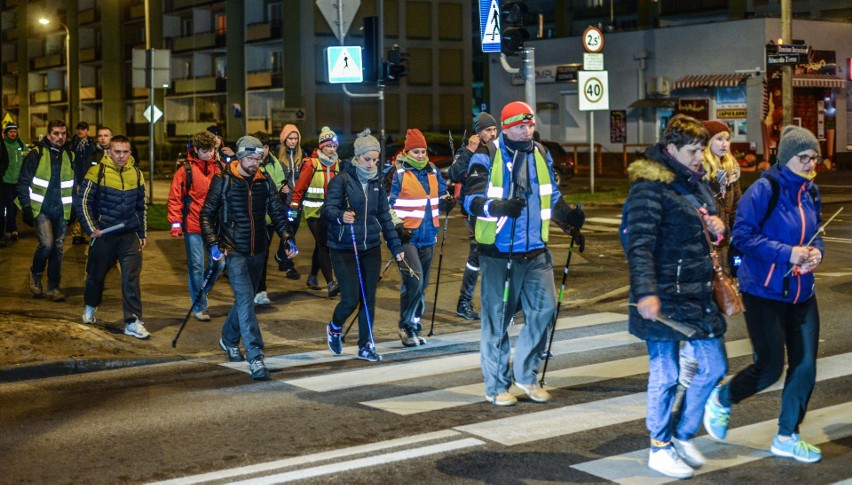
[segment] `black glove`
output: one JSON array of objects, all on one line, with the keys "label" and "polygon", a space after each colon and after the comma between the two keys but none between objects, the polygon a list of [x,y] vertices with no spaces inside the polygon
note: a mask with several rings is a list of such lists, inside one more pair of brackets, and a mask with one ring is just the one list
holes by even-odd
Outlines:
[{"label": "black glove", "polygon": [[409,229],[404,227],[405,226],[401,223],[395,226],[396,231],[401,242],[401,243],[405,244],[409,242],[412,238],[414,236],[413,232]]},{"label": "black glove", "polygon": [[439,210],[441,213],[448,214],[455,207],[456,203],[455,199],[450,195],[445,195],[439,199]]},{"label": "black glove", "polygon": [[584,252],[585,246],[585,236],[581,233],[579,229],[575,228],[571,228],[571,229],[568,233],[574,240],[578,244],[580,253]]},{"label": "black glove", "polygon": [[523,198],[515,198],[511,199],[493,199],[488,206],[488,213],[493,217],[500,217],[507,216],[513,218],[519,217],[526,206],[526,200]]},{"label": "black glove", "polygon": [[22,219],[24,223],[31,227],[34,227],[34,215],[33,210],[31,206],[27,206],[22,208]]},{"label": "black glove", "polygon": [[581,229],[585,220],[585,215],[580,204],[573,208],[563,201],[559,201],[554,207],[552,213],[554,222],[567,234],[571,234],[570,229],[572,228]]}]

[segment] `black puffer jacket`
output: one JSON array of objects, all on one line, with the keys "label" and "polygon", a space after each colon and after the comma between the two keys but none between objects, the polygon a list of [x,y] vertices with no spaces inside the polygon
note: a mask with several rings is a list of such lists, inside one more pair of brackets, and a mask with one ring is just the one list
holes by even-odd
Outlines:
[{"label": "black puffer jacket", "polygon": [[[713,267],[701,220],[694,204],[677,190],[674,184],[695,196],[701,204],[706,204],[709,213],[715,214],[716,207],[706,179],[689,183],[693,172],[663,152],[661,147],[655,145],[646,150],[646,159],[633,162],[627,171],[633,184],[624,205],[628,220],[626,250],[630,271],[630,301],[637,302],[649,295],[657,295],[661,302],[661,315],[699,330],[694,337],[699,339],[721,336],[726,330],[726,322],[713,297],[712,290]],[[635,307],[630,307],[629,332],[644,340],[669,341],[684,340],[685,336],[660,323],[642,318]]]},{"label": "black puffer jacket", "polygon": [[292,239],[292,232],[276,189],[260,169],[249,182],[238,173],[238,160],[227,165],[227,175],[220,173],[213,178],[201,212],[202,233],[206,246],[217,244],[221,250],[227,250],[246,255],[260,254],[267,250],[267,237],[265,217],[268,213],[276,231],[283,240]]}]

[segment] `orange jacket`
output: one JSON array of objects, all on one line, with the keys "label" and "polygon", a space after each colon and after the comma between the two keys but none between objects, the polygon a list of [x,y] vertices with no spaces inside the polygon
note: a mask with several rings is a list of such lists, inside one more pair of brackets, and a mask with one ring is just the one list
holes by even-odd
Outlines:
[{"label": "orange jacket", "polygon": [[201,234],[200,212],[205,200],[211,181],[216,174],[220,172],[219,164],[214,160],[206,162],[196,158],[196,153],[193,148],[186,157],[191,167],[192,178],[188,193],[190,199],[189,210],[184,222],[184,197],[186,193],[186,171],[184,165],[178,168],[173,178],[168,197],[168,219],[171,224],[181,223],[184,232]]}]

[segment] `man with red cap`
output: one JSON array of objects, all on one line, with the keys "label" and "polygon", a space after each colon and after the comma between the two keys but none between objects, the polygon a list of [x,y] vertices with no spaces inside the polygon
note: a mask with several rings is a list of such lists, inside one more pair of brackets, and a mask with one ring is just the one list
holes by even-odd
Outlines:
[{"label": "man with red cap", "polygon": [[[552,259],[547,247],[551,219],[566,232],[579,230],[586,218],[581,209],[570,207],[563,199],[553,176],[552,159],[543,146],[533,140],[535,125],[533,110],[528,104],[516,101],[505,106],[501,113],[501,134],[489,147],[488,153],[477,152],[472,156],[468,171],[467,194],[464,205],[467,212],[476,217],[475,234],[480,253],[482,326],[480,352],[487,400],[498,406],[512,406],[518,401],[509,390],[513,382],[535,402],[547,402],[551,395],[536,383],[536,377],[546,344],[547,331],[556,311],[556,299]],[[510,345],[508,334],[509,321],[521,305],[525,324],[517,339],[512,374],[509,367]],[[508,280],[508,291],[504,300],[504,284]]]}]

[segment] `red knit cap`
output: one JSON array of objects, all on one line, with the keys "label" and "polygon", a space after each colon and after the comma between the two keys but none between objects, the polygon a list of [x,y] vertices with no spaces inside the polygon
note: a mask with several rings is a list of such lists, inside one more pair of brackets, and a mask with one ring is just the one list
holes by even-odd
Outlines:
[{"label": "red knit cap", "polygon": [[535,125],[533,110],[526,102],[516,101],[508,104],[504,107],[501,113],[501,119],[502,129],[506,129],[519,124],[530,124]]},{"label": "red knit cap", "polygon": [[704,127],[708,132],[709,136],[708,138],[711,138],[717,134],[723,132],[728,132],[730,135],[730,130],[729,126],[725,123],[721,121],[717,120],[709,120],[707,121],[703,121],[702,123]]},{"label": "red knit cap", "polygon": [[405,153],[414,148],[418,148],[427,149],[427,143],[425,138],[422,133],[419,129],[408,129],[406,135],[404,149]]}]

